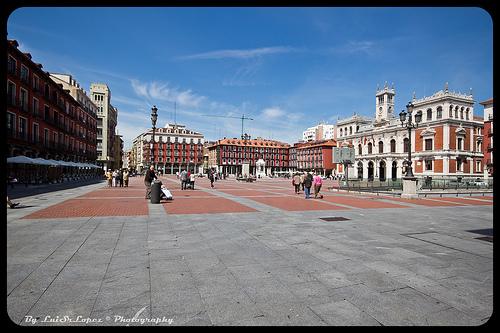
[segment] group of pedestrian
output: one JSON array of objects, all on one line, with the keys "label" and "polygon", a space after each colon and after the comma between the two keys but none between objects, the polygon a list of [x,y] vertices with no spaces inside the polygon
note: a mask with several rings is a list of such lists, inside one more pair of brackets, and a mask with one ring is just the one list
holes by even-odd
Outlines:
[{"label": "group of pedestrian", "polygon": [[194,190],[195,178],[195,174],[190,172],[191,171],[182,170],[180,174],[179,173],[179,178],[181,182],[181,190],[186,190],[188,187]]},{"label": "group of pedestrian", "polygon": [[314,192],[314,199],[318,198],[322,199],[323,195],[320,192],[322,185],[322,179],[320,175],[316,173],[314,174],[308,171],[303,173],[295,173],[292,179],[292,184],[294,188],[296,194],[300,194],[300,190],[304,191],[305,195],[305,199],[311,198],[311,187]]},{"label": "group of pedestrian", "polygon": [[129,177],[129,171],[126,169],[122,170],[118,169],[119,170],[109,170],[106,172],[106,176],[108,184],[108,187],[128,187]]}]

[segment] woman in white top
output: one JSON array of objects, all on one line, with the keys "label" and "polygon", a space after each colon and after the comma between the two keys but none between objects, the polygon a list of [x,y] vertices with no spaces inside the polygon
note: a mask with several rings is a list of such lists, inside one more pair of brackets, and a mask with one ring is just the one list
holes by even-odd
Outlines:
[{"label": "woman in white top", "polygon": [[195,177],[195,174],[193,173],[191,173],[190,176],[191,189],[195,190],[194,189]]}]

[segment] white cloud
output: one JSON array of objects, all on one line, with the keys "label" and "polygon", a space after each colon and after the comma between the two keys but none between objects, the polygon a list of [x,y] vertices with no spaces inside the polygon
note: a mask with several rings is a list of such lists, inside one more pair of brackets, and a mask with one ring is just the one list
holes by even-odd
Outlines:
[{"label": "white cloud", "polygon": [[245,59],[259,57],[266,55],[283,53],[287,53],[296,51],[296,48],[288,47],[277,46],[275,47],[268,47],[252,49],[246,49],[220,50],[202,53],[190,55],[180,57],[178,58],[187,60],[191,59],[224,59],[228,58],[241,59]]},{"label": "white cloud", "polygon": [[281,109],[278,107],[270,107],[272,108],[267,108],[262,111],[262,116],[265,118],[269,119],[269,118],[273,119],[281,117],[285,115],[285,112]]},{"label": "white cloud", "polygon": [[178,103],[182,107],[199,107],[200,105],[206,98],[195,94],[190,90],[179,90],[179,89],[170,87],[168,83],[163,83],[154,81],[146,83],[133,79],[130,81],[134,91],[139,97],[144,97],[150,105],[152,100],[174,102]]}]

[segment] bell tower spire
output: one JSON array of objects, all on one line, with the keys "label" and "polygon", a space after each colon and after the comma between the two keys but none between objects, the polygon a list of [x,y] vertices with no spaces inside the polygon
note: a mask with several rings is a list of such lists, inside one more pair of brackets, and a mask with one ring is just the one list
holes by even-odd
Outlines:
[{"label": "bell tower spire", "polygon": [[376,121],[379,122],[383,120],[387,120],[394,117],[394,98],[395,94],[394,83],[390,89],[386,81],[383,89],[379,90],[377,88],[376,99]]}]

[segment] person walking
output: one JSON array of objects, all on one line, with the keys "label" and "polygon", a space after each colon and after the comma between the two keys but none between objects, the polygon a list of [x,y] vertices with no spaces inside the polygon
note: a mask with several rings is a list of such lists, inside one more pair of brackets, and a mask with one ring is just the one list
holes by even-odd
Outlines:
[{"label": "person walking", "polygon": [[187,174],[186,170],[182,170],[182,172],[180,174],[181,186],[181,190],[185,190],[186,188]]},{"label": "person walking", "polygon": [[112,173],[112,186],[115,187],[117,186],[116,177],[117,179],[117,172],[115,169]]},{"label": "person walking", "polygon": [[151,183],[157,178],[154,170],[154,166],[152,165],[151,165],[149,170],[147,171],[145,176],[144,183],[146,187],[146,195],[145,199],[150,199],[151,197]]},{"label": "person walking", "polygon": [[125,169],[123,173],[123,179],[125,187],[128,187],[129,178],[129,174],[128,169]]},{"label": "person walking", "polygon": [[190,184],[190,186],[192,190],[194,190],[195,178],[195,174],[193,173],[190,174],[190,180],[189,178]]},{"label": "person walking", "polygon": [[298,194],[299,194],[300,190],[300,186],[301,182],[300,175],[297,173],[295,173],[292,179],[292,182],[295,188],[295,193]]},{"label": "person walking", "polygon": [[304,177],[304,185],[305,199],[309,199],[310,197],[310,190],[313,182],[313,178],[311,173],[307,172],[305,176]]},{"label": "person walking", "polygon": [[209,170],[209,174],[208,176],[211,184],[211,188],[214,188],[214,173],[213,169],[211,169]]},{"label": "person walking", "polygon": [[304,177],[305,177],[304,173],[303,173],[299,175],[300,182],[299,182],[300,184],[300,188],[301,186],[302,191],[304,191]]},{"label": "person walking", "polygon": [[123,174],[121,168],[119,171],[118,169],[117,176],[119,184],[119,187],[123,187],[124,183],[123,185]]},{"label": "person walking", "polygon": [[322,199],[323,197],[320,193],[320,192],[322,185],[322,180],[321,176],[316,173],[313,178],[314,192],[314,197],[315,199],[319,197],[318,196]]},{"label": "person walking", "polygon": [[109,169],[106,173],[107,180],[108,184],[108,187],[112,187],[112,174],[110,170]]}]

